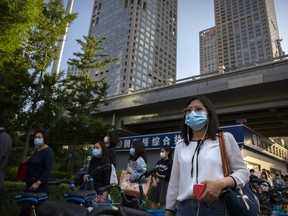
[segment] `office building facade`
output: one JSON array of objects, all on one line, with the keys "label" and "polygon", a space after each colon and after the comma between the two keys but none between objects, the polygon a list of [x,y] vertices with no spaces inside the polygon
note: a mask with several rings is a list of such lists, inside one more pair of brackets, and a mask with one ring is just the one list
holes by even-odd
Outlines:
[{"label": "office building facade", "polygon": [[[279,35],[274,5],[274,0],[214,0],[215,23],[217,42],[217,53],[213,50],[202,50],[202,52],[213,52],[216,56],[215,58],[218,62],[218,67],[225,68],[225,71],[237,69],[258,64],[264,62],[273,60],[273,58],[283,55]],[[202,74],[207,73],[204,60],[200,60],[201,64],[202,64],[200,73]],[[205,56],[205,54],[201,53],[200,56]]]},{"label": "office building facade", "polygon": [[199,45],[200,50],[200,71],[206,74],[211,72],[218,71],[219,66],[218,63],[218,56],[217,35],[217,31],[216,27],[213,27],[199,32],[200,46]]},{"label": "office building facade", "polygon": [[104,68],[101,68],[91,72],[91,75],[96,81],[106,77],[110,87],[108,90],[108,96],[112,96],[148,88],[153,86],[170,82],[176,78],[176,60],[177,4],[177,0],[95,0],[93,8],[89,31],[90,36],[95,35],[97,39],[107,36],[107,40],[102,44],[105,53],[110,54],[114,58],[118,58],[117,62],[108,65]]}]

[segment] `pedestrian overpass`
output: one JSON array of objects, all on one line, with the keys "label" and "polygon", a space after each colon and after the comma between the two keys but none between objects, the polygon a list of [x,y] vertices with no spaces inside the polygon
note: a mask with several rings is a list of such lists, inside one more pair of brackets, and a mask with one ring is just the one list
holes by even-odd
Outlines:
[{"label": "pedestrian overpass", "polygon": [[177,80],[174,84],[162,86],[158,86],[124,95],[108,98],[106,104],[100,106],[100,112],[94,114],[101,116],[108,123],[118,130],[120,136],[137,135],[171,132],[180,130],[180,126],[183,115],[182,111],[190,97],[194,95],[205,95],[212,100],[215,106],[221,126],[233,125],[240,121],[258,133],[266,137],[284,136],[288,136],[288,59],[283,59],[277,61],[224,73],[217,73],[195,76],[180,80]]}]

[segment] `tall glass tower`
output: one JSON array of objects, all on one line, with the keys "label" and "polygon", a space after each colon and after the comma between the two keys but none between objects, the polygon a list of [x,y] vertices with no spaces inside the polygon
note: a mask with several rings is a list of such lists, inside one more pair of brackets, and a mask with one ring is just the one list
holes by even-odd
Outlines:
[{"label": "tall glass tower", "polygon": [[[271,61],[276,57],[283,55],[283,52],[281,47],[274,5],[274,0],[214,0],[215,23],[217,42],[217,51],[216,53],[219,67],[223,67],[226,70],[231,70],[256,64],[267,61]],[[210,52],[210,49],[202,50],[206,52]],[[199,73],[206,73],[204,69]],[[203,65],[202,64],[201,68],[208,68]],[[203,61],[201,62],[204,64],[207,62]],[[204,54],[200,55],[201,56],[205,56]]]},{"label": "tall glass tower", "polygon": [[93,8],[89,31],[89,35],[95,35],[97,39],[105,36],[108,39],[103,43],[104,53],[108,53],[119,60],[116,63],[110,64],[105,67],[92,72],[91,75],[96,80],[106,77],[110,87],[108,90],[108,96],[113,96],[143,89],[156,85],[169,83],[175,81],[176,75],[176,58],[177,6],[177,0],[95,0]]}]

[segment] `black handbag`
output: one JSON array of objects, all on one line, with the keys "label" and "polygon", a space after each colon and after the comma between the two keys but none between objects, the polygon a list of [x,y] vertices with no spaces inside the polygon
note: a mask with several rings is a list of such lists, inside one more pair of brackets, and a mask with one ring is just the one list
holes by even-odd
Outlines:
[{"label": "black handbag", "polygon": [[[260,215],[260,208],[259,201],[257,197],[251,190],[249,186],[249,182],[242,188],[238,188],[240,189],[228,187],[222,194],[222,196],[225,202],[230,215],[233,216],[256,216]],[[231,172],[230,167],[228,162],[227,153],[225,145],[223,132],[220,132],[219,142],[221,153],[223,172],[224,176],[228,176]]]}]

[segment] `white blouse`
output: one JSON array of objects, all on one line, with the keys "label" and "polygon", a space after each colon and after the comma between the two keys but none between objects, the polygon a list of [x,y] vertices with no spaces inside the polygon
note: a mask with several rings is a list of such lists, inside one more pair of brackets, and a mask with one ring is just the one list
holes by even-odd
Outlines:
[{"label": "white blouse", "polygon": [[[198,177],[198,184],[205,180],[214,180],[224,178],[223,174],[220,148],[218,139],[214,140],[208,139],[204,141],[203,145],[198,154],[196,152],[193,161],[193,174],[191,177],[192,162],[192,158],[198,143],[197,141],[191,141],[189,145],[186,145],[183,139],[177,142],[174,153],[173,165],[166,198],[166,209],[175,210],[177,201],[181,202],[181,201],[192,198],[193,190],[193,184],[197,183],[196,174]],[[230,168],[233,173],[229,176],[232,176],[236,182],[236,188],[243,187],[249,180],[249,173],[246,167],[237,142],[232,134],[228,132],[224,132],[224,137]],[[197,170],[197,159],[198,161],[198,173]]]}]

